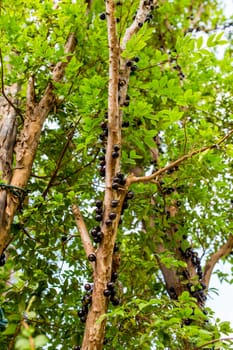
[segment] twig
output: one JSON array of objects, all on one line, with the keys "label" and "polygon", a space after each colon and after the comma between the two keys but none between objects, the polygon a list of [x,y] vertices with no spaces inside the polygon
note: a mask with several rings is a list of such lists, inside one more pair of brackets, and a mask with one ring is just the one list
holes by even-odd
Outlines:
[{"label": "twig", "polygon": [[160,169],[152,174],[148,176],[136,177],[132,175],[130,175],[127,179],[127,184],[130,185],[133,183],[142,182],[147,182],[152,180],[164,173],[168,170],[178,165],[188,159],[191,158],[196,155],[215,148],[225,141],[227,139],[233,134],[233,129],[232,129],[222,138],[217,142],[214,144],[209,146],[205,146],[199,149],[193,151],[187,154],[172,162],[166,166]]},{"label": "twig", "polygon": [[212,340],[200,346],[195,348],[194,350],[198,350],[203,348],[207,346],[215,343],[218,342],[230,341],[233,340],[233,338],[232,337],[228,337],[226,338],[221,338]]},{"label": "twig", "polygon": [[81,116],[76,123],[69,133],[67,140],[63,148],[58,160],[54,171],[46,188],[43,192],[42,196],[45,198],[56,177],[61,165],[62,160],[64,157],[66,152],[75,132],[76,127],[79,122],[81,118]]},{"label": "twig", "polygon": [[75,220],[77,227],[79,231],[83,246],[87,256],[90,254],[91,254],[94,252],[94,248],[91,241],[88,231],[81,213],[78,207],[74,204],[72,206],[72,210]]},{"label": "twig", "polygon": [[3,96],[9,104],[15,111],[17,115],[19,115],[23,123],[24,119],[23,116],[20,111],[19,108],[16,107],[8,97],[5,92],[4,83],[4,69],[3,64],[2,51],[0,47],[0,55],[1,71],[1,91]]},{"label": "twig", "polygon": [[206,263],[204,270],[204,276],[203,280],[207,287],[209,284],[210,280],[213,269],[216,264],[222,257],[227,255],[232,251],[233,247],[233,235],[230,235],[226,243],[220,247],[218,251],[212,254],[212,255]]}]

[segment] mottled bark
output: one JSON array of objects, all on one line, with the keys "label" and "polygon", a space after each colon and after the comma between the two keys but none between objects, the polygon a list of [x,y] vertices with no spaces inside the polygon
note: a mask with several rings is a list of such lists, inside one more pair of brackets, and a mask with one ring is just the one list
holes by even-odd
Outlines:
[{"label": "mottled bark", "polygon": [[[17,142],[15,148],[16,163],[11,175],[8,163],[11,162],[12,154],[8,161],[2,164],[4,174],[8,174],[8,181],[11,186],[25,189],[31,174],[31,170],[38,146],[43,125],[50,112],[54,107],[56,103],[56,96],[54,90],[53,81],[58,82],[62,80],[67,65],[72,56],[68,54],[73,52],[76,46],[76,38],[74,33],[71,33],[68,38],[65,47],[65,53],[67,53],[67,60],[62,62],[58,62],[55,66],[52,74],[52,78],[47,87],[41,99],[38,103],[35,101],[33,76],[29,79],[28,84],[26,104],[26,110],[24,124],[20,134],[17,138]],[[2,207],[0,222],[2,223],[0,227],[0,254],[6,249],[12,238],[10,232],[11,225],[13,221],[14,215],[20,203],[20,199],[9,190],[5,193],[5,197],[1,197],[1,209]],[[7,117],[4,113],[2,120],[4,123],[4,128],[1,130],[8,130],[6,123],[10,121],[11,133],[7,131],[8,139],[8,148],[12,153],[14,141],[16,131],[16,127],[11,118]],[[7,109],[11,115],[15,116],[11,106],[7,105],[2,110],[2,112],[6,113]]]}]

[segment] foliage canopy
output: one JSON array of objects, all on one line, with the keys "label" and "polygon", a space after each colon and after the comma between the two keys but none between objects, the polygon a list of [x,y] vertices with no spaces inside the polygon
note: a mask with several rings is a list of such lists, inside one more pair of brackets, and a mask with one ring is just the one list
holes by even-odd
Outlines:
[{"label": "foliage canopy", "polygon": [[[117,272],[115,305],[105,298],[105,304],[98,317],[97,324],[106,324],[106,330],[100,331],[97,349],[117,349],[211,349],[229,349],[230,340],[218,341],[223,334],[228,335],[232,330],[227,322],[214,322],[211,309],[206,310],[205,303],[212,270],[219,259],[232,263],[232,169],[233,148],[232,143],[232,33],[226,29],[232,25],[223,14],[218,1],[208,0],[141,1],[137,0],[91,2],[63,0],[55,4],[51,0],[35,1],[16,0],[11,2],[2,0],[0,5],[2,106],[8,100],[13,101],[17,122],[15,148],[11,166],[12,176],[7,180],[2,175],[1,194],[12,198],[16,205],[6,239],[1,234],[2,252],[8,258],[1,270],[1,306],[8,321],[8,327],[0,333],[1,349],[27,350],[40,348],[47,349],[78,349],[89,324],[77,314],[86,305],[94,312],[92,306],[85,301],[84,283],[94,283],[95,287],[93,296],[102,294],[112,272]],[[49,91],[51,99],[43,107],[47,110],[34,136],[27,130],[33,130],[42,113],[41,109]],[[120,171],[125,175],[117,190],[111,187],[113,179],[110,175]],[[105,218],[113,212],[117,214],[117,223],[110,232]],[[98,258],[95,264],[87,260],[89,239]],[[99,281],[98,273],[93,273],[96,264],[107,266],[103,281]],[[99,242],[90,231],[99,224],[104,231]],[[22,161],[30,141],[28,152],[36,152],[28,166]],[[17,172],[23,164],[29,176],[23,182]],[[101,210],[96,210],[96,199],[104,201],[104,221]],[[139,27],[127,38],[125,34],[133,23]],[[111,208],[108,195],[111,200],[119,200],[118,209]],[[119,49],[118,55],[109,58],[113,45]],[[27,191],[24,201],[19,198],[20,187]],[[70,49],[65,46],[72,34],[75,38]],[[0,131],[7,125],[5,117],[1,115]],[[111,65],[120,58],[117,75]],[[219,278],[231,283],[231,278],[219,272]],[[111,101],[116,76],[118,92]],[[85,242],[85,227],[90,234],[87,246]],[[17,84],[16,98],[9,88]],[[94,349],[93,345],[85,343],[81,349]],[[111,18],[116,18],[116,28],[111,29]],[[113,265],[108,266],[107,255],[113,257]],[[113,42],[115,29],[117,33],[117,41]],[[1,147],[5,143],[0,134]],[[118,223],[123,210],[122,223]],[[114,112],[117,121],[114,125]]]}]

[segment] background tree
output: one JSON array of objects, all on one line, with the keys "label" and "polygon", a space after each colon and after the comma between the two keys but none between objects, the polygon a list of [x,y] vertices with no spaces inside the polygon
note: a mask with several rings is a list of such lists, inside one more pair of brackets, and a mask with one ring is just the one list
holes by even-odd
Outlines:
[{"label": "background tree", "polygon": [[[229,349],[230,338],[219,339],[231,332],[228,322],[214,323],[211,310],[205,308],[210,278],[216,264],[221,258],[232,264],[232,133],[232,50],[230,33],[223,57],[217,54],[219,46],[227,42],[220,31],[233,25],[224,16],[217,1],[141,1],[137,0],[115,1],[61,1],[55,4],[50,0],[38,2],[17,0],[10,4],[4,0],[1,4],[1,44],[0,157],[1,180],[0,187],[0,245],[1,285],[0,340],[2,349],[80,349],[185,349]],[[219,278],[229,280],[219,272]]]}]

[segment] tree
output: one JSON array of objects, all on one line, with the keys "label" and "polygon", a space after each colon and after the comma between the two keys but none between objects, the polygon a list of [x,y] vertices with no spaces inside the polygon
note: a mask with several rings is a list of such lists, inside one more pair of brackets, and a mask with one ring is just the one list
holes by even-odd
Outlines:
[{"label": "tree", "polygon": [[[1,145],[0,222],[1,307],[0,318],[2,349],[72,349],[135,349],[229,349],[230,337],[220,338],[232,331],[228,322],[214,322],[212,310],[206,308],[210,278],[219,259],[232,263],[232,134],[232,50],[230,33],[227,42],[221,30],[232,25],[224,16],[216,1],[148,1],[136,0],[114,1],[30,1],[16,0],[12,3],[2,0],[1,5],[1,59],[0,141]],[[224,57],[220,57],[218,49],[224,43]],[[219,279],[228,280],[227,276],[218,271]]]}]

